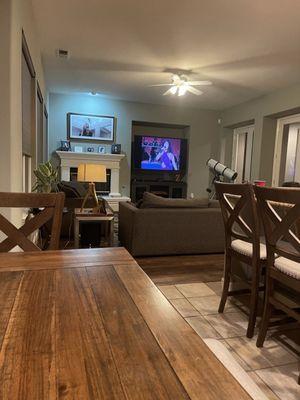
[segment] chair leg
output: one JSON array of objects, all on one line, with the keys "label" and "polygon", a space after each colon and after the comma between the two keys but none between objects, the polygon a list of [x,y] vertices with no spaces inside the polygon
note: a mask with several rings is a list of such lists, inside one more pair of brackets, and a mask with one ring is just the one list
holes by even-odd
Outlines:
[{"label": "chair leg", "polygon": [[264,271],[263,278],[264,286],[263,299],[263,303],[264,305],[266,300],[266,296],[267,290],[266,292],[267,284],[267,276],[266,265],[262,271]]},{"label": "chair leg", "polygon": [[250,310],[249,321],[247,331],[247,336],[248,338],[252,338],[254,334],[254,332],[256,321],[258,304],[258,300],[260,275],[259,271],[260,265],[260,261],[257,261],[253,267],[253,272],[251,285],[250,306]]},{"label": "chair leg", "polygon": [[263,314],[262,321],[257,340],[256,345],[258,347],[263,347],[263,346],[266,336],[269,323],[272,313],[273,307],[271,303],[270,304],[269,299],[273,292],[273,286],[274,284],[272,278],[267,278],[266,295]]},{"label": "chair leg", "polygon": [[227,252],[225,256],[224,276],[223,288],[222,293],[221,300],[219,306],[218,312],[221,313],[223,313],[228,295],[230,281],[231,269],[231,257]]}]

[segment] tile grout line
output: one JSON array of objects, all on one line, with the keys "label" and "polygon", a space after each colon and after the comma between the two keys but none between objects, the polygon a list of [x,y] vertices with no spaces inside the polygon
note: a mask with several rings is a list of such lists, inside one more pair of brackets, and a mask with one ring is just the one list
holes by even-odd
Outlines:
[{"label": "tile grout line", "polygon": [[[275,368],[279,367],[286,366],[297,363],[299,361],[296,359],[293,361],[281,364],[272,365],[266,366],[268,367],[252,368],[248,363],[248,362],[243,359],[227,341],[229,339],[235,339],[240,337],[235,337],[233,338],[227,338],[223,339],[224,341],[225,340],[227,344],[238,357],[241,358],[242,361],[249,366],[249,371],[244,370],[246,371],[244,372],[253,372],[257,371],[271,368]],[[285,346],[280,346],[283,350],[287,350],[283,347]],[[239,336],[242,338],[244,338],[244,336]],[[242,368],[244,369],[243,366]]]},{"label": "tile grout line", "polygon": [[[191,305],[191,306],[195,308],[195,310],[199,312],[200,315],[187,317],[183,317],[184,319],[189,318],[197,318],[200,316],[204,319],[207,324],[220,336],[220,338],[216,340],[224,339],[224,340],[233,338],[244,337],[244,335],[237,335],[229,337],[223,337],[215,328],[206,318],[206,316],[211,315],[220,315],[219,313],[213,314],[209,314],[205,315],[203,314],[198,310],[189,302],[189,298],[187,298],[183,293],[184,299],[186,299]],[[170,299],[167,299],[174,308],[179,312],[174,306],[171,302]],[[236,312],[238,311],[235,311],[231,312],[227,312],[226,314],[238,313]],[[200,296],[203,298],[212,296],[214,295],[209,295],[211,296]]]},{"label": "tile grout line", "polygon": [[265,367],[255,369],[251,370],[254,372],[258,371],[263,370],[274,368],[278,368],[287,366],[295,364],[299,365],[298,364],[299,360],[294,360],[296,361],[291,362],[278,365],[276,365]]},{"label": "tile grout line", "polygon": [[[262,383],[274,394],[277,399],[282,400],[281,397],[279,397],[269,385],[254,371],[250,371],[252,372],[256,375],[259,380],[261,380]],[[256,382],[255,383],[259,386]]]},{"label": "tile grout line", "polygon": [[[283,398],[276,393],[268,384],[264,379],[259,376],[257,372],[266,370],[271,369],[275,369],[292,365],[296,364],[296,366],[299,362],[293,351],[287,348],[281,343],[276,340],[275,338],[270,338],[275,341],[278,346],[279,347],[295,357],[295,361],[288,362],[288,363],[272,365],[265,367],[257,368],[253,368],[242,358],[239,355],[231,345],[226,341],[232,339],[244,338],[246,336],[244,334],[227,337],[223,337],[207,319],[206,317],[222,315],[218,312],[209,314],[204,314],[200,311],[191,303],[189,299],[201,298],[204,299],[208,297],[216,296],[220,297],[221,296],[217,293],[207,285],[214,293],[213,295],[198,296],[188,297],[185,295],[176,287],[178,285],[172,285],[184,296],[180,298],[187,300],[190,305],[200,314],[196,316],[183,317],[185,320],[199,336],[202,340],[206,339],[200,336],[195,329],[190,325],[187,319],[192,320],[201,317],[206,324],[220,337],[215,340],[221,341],[223,340],[230,349],[226,348],[229,352],[230,350],[246,364],[250,369],[245,370],[239,361],[232,355],[244,372],[248,374],[253,373],[261,383],[267,389],[277,398],[275,399],[283,400]],[[237,310],[229,311],[223,314],[228,314],[239,313],[246,316],[242,309],[233,304],[233,307],[237,307]],[[165,296],[172,306],[174,307],[170,300],[177,300],[175,299],[169,299]],[[199,282],[205,284],[205,282]],[[265,391],[262,389],[263,393]]]}]

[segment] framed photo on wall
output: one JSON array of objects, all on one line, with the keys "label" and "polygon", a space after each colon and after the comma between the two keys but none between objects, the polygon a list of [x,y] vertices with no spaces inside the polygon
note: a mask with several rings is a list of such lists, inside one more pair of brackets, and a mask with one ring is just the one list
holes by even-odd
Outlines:
[{"label": "framed photo on wall", "polygon": [[90,115],[84,114],[68,113],[67,115],[68,135],[68,139],[80,140],[97,141],[114,141],[115,122],[115,118],[108,116]]}]

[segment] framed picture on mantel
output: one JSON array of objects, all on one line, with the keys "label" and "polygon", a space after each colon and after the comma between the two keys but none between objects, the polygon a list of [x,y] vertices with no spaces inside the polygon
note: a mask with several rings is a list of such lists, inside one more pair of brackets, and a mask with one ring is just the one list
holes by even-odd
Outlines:
[{"label": "framed picture on mantel", "polygon": [[84,114],[68,113],[67,115],[68,135],[68,139],[72,140],[73,139],[77,141],[79,140],[92,141],[114,141],[115,122],[115,118],[110,116],[90,115]]}]

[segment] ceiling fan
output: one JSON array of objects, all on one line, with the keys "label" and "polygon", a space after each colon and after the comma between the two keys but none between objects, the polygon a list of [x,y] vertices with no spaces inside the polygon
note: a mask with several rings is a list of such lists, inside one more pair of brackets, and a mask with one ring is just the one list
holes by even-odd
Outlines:
[{"label": "ceiling fan", "polygon": [[173,95],[182,96],[189,92],[195,95],[200,95],[204,93],[198,89],[197,89],[193,86],[205,86],[210,85],[213,83],[209,81],[189,81],[187,76],[185,75],[181,75],[173,74],[172,79],[172,83],[166,84],[159,84],[151,85],[150,87],[166,86],[170,86],[170,87],[167,91],[162,94],[165,95]]}]

